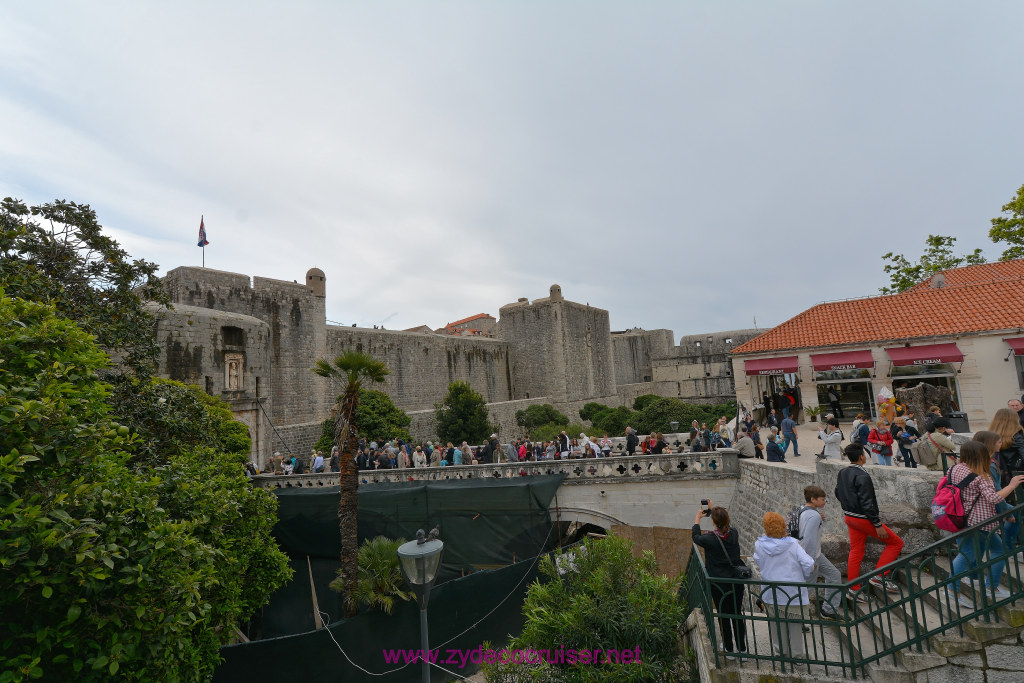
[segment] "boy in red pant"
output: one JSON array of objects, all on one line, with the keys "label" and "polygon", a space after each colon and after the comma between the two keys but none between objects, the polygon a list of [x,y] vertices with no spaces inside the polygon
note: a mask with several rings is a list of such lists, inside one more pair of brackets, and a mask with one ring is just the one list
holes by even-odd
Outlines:
[{"label": "boy in red pant", "polygon": [[[837,479],[836,496],[844,512],[844,520],[849,530],[850,544],[847,573],[848,581],[860,577],[860,568],[864,557],[866,539],[870,536],[883,541],[885,547],[876,565],[876,569],[897,560],[904,543],[895,533],[881,522],[872,480],[863,466],[867,459],[864,449],[860,444],[850,444],[843,449],[851,465],[840,471]],[[869,582],[889,592],[899,592],[899,587],[887,577],[888,573],[872,577]],[[860,602],[868,600],[866,594],[861,593],[859,584],[851,588],[848,596]]]}]

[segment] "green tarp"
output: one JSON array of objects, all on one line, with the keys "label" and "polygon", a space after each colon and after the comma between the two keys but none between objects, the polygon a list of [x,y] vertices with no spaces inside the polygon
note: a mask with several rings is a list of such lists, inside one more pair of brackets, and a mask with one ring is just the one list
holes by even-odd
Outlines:
[{"label": "green tarp", "polygon": [[[359,541],[381,535],[412,540],[417,529],[428,530],[439,524],[445,547],[437,584],[484,569],[503,567],[552,549],[557,543],[547,508],[565,475],[546,475],[508,479],[482,479],[381,484],[362,488],[359,493]],[[292,580],[273,594],[268,605],[263,609],[259,625],[249,631],[249,635],[269,638],[311,631],[315,628],[310,575],[312,571],[319,609],[335,620],[342,614],[340,594],[328,588],[339,568],[340,540],[337,511],[339,496],[337,487],[312,489],[278,489],[279,521],[273,532],[282,550],[290,557],[295,574]]]},{"label": "green tarp", "polygon": [[[420,648],[419,616],[416,602],[399,603],[390,617],[378,611],[371,611],[315,631],[220,648],[223,662],[215,672],[214,683],[259,683],[265,681],[342,681],[346,683],[380,682],[393,683],[420,681],[421,663],[387,663],[383,650],[415,650]],[[486,640],[498,647],[506,641],[509,634],[518,634],[523,626],[522,607],[527,589],[537,575],[537,562],[531,559],[498,570],[482,571],[449,582],[432,590],[428,611],[431,650],[439,647],[442,666],[464,677],[472,668],[444,662],[454,649],[466,656]],[[435,683],[452,680],[453,676],[434,668],[431,677]]]},{"label": "green tarp", "polygon": [[[379,535],[412,540],[418,529],[429,530],[439,524],[445,547],[442,569],[442,581],[479,568],[491,568],[513,564],[514,558],[531,557],[542,551],[551,527],[548,506],[565,475],[545,475],[507,479],[485,479],[405,482],[362,487],[359,492],[359,542]],[[299,488],[278,490],[279,521],[273,532],[282,550],[294,558],[339,558],[340,538],[337,519],[338,487],[320,489]]]}]

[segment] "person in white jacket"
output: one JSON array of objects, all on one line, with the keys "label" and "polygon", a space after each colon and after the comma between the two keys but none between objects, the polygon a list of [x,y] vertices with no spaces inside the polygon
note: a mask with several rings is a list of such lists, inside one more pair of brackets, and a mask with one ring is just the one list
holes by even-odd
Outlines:
[{"label": "person in white jacket", "polygon": [[[804,550],[797,539],[787,535],[785,518],[774,512],[767,512],[762,519],[765,535],[756,539],[753,560],[759,567],[764,581],[790,583],[805,583],[816,563]],[[767,612],[775,621],[770,624],[770,639],[773,643],[773,648],[785,656],[800,656],[805,652],[802,637],[802,621],[805,617],[805,607],[808,603],[807,588],[801,587],[778,585],[763,586],[761,597]],[[787,623],[781,620],[789,618],[797,621]]]},{"label": "person in white jacket", "polygon": [[830,418],[823,424],[823,429],[818,431],[818,438],[822,440],[824,444],[823,451],[820,457],[826,459],[841,459],[842,452],[841,445],[843,435],[836,418]]}]

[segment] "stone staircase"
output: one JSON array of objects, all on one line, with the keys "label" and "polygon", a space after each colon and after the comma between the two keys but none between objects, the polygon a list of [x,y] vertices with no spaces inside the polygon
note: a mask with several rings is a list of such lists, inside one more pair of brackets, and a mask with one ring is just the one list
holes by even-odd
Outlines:
[{"label": "stone staircase", "polygon": [[[890,594],[865,582],[862,591],[870,597],[865,604],[844,600],[846,614],[838,621],[820,619],[813,604],[803,635],[805,654],[803,663],[780,661],[772,647],[779,639],[778,623],[767,621],[748,594],[745,612],[755,616],[747,621],[749,657],[716,655],[707,634],[707,621],[698,609],[693,612],[687,622],[688,638],[697,655],[701,681],[724,683],[780,681],[828,682],[870,679],[876,683],[943,683],[966,682],[989,683],[1024,683],[1024,558],[1009,556],[1001,584],[1012,596],[996,603],[972,586],[961,582],[960,591],[971,603],[971,607],[960,605],[954,596],[946,595],[950,580],[951,543],[919,554],[915,563],[905,562],[892,576],[901,590]],[[816,589],[812,602],[824,592]]]}]

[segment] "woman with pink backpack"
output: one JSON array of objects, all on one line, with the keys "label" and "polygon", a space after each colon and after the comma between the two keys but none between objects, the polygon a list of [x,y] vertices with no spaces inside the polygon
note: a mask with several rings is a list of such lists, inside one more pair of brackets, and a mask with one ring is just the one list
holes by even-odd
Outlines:
[{"label": "woman with pink backpack", "polygon": [[[960,451],[960,462],[949,470],[947,477],[949,485],[959,488],[961,500],[966,516],[963,528],[981,524],[996,515],[995,505],[1004,501],[1024,482],[1024,475],[1014,476],[1000,492],[994,489],[990,468],[990,457],[988,449],[982,442],[971,441],[962,445]],[[1004,553],[1002,538],[997,532],[1000,524],[996,521],[991,521],[974,534],[968,536],[958,543],[959,553],[952,563],[952,574],[957,575],[978,564],[980,558],[977,551],[994,557]],[[999,586],[1005,564],[1004,560],[992,564],[984,588],[998,599],[1009,596]],[[967,595],[960,595],[956,584],[946,590],[952,589],[950,597],[966,607],[974,607],[973,601]],[[980,580],[980,576],[969,578]]]}]

